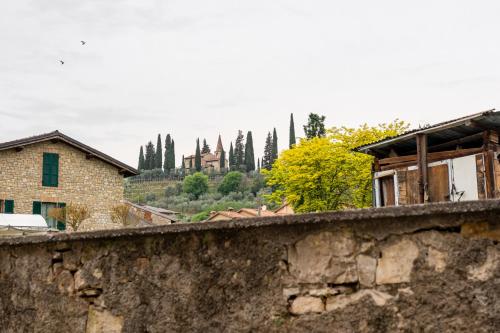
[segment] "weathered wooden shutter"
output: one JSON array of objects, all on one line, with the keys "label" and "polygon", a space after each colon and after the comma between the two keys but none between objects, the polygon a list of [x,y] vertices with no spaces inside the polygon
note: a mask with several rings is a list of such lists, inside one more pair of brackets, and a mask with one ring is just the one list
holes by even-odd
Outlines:
[{"label": "weathered wooden shutter", "polygon": [[[62,222],[58,221],[57,222],[57,229],[62,231],[66,229],[66,224]],[[64,203],[58,203],[57,206],[58,208],[62,208],[66,207],[66,204]]]},{"label": "weathered wooden shutter", "polygon": [[4,213],[7,214],[13,214],[14,212],[14,200],[5,200],[4,205]]},{"label": "weathered wooden shutter", "polygon": [[39,201],[33,201],[32,206],[32,213],[34,214],[41,215],[41,202]]},{"label": "weathered wooden shutter", "polygon": [[52,153],[43,153],[43,172],[42,185],[49,187],[58,187],[59,160],[59,155]]}]

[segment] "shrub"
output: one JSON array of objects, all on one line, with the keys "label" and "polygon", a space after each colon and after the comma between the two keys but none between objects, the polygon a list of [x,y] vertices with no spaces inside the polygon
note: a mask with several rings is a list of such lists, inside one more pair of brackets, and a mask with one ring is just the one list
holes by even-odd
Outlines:
[{"label": "shrub", "polygon": [[225,175],[221,183],[218,188],[219,192],[226,195],[230,193],[231,192],[239,192],[243,190],[242,182],[243,180],[244,175],[240,172],[236,171],[231,171]]},{"label": "shrub", "polygon": [[58,221],[70,226],[73,231],[77,231],[83,221],[90,218],[90,212],[87,206],[83,204],[69,203],[66,207],[62,208],[53,208],[48,210],[48,215]]},{"label": "shrub", "polygon": [[196,199],[198,199],[200,195],[205,194],[208,190],[208,176],[207,176],[200,172],[197,172],[192,175],[185,177],[183,184],[183,188],[184,192],[189,194]]},{"label": "shrub", "polygon": [[204,211],[202,212],[201,212],[192,216],[190,220],[190,221],[195,222],[197,222],[205,220],[210,216],[210,212],[208,211]]},{"label": "shrub", "polygon": [[126,204],[120,204],[113,207],[110,214],[113,222],[121,225],[126,226],[130,224],[129,216],[130,206]]}]

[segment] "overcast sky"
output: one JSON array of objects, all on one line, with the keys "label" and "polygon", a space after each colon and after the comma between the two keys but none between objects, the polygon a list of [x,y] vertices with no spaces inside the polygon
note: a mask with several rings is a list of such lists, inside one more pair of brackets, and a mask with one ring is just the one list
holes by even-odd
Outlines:
[{"label": "overcast sky", "polygon": [[356,126],[364,122],[374,124],[399,118],[415,125],[436,122],[500,106],[500,1],[383,1],[205,0],[143,0],[139,1],[97,0],[68,1],[64,0],[1,1],[0,8],[0,142],[58,130],[136,167],[139,146],[151,140],[156,144],[156,135],[171,133],[175,140],[178,165],[181,155],[193,153],[196,137],[205,138],[214,149],[218,133],[221,133],[226,151],[239,129],[253,132],[256,157],[261,157],[267,131],[277,128],[280,148],[287,147],[289,113],[294,112],[297,136],[303,136],[302,127],[310,111],[326,115],[328,126]]}]

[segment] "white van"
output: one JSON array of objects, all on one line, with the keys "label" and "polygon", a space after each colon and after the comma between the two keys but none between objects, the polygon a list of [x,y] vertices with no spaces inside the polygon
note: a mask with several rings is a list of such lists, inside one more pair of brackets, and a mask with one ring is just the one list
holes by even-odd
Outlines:
[{"label": "white van", "polygon": [[33,234],[44,234],[48,232],[54,230],[49,228],[45,220],[41,215],[19,214],[0,214],[0,237],[13,236],[17,236]]}]

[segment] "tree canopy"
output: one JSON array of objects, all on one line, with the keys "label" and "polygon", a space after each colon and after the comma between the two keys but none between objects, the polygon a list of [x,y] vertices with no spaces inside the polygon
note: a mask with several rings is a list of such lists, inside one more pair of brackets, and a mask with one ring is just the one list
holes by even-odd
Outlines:
[{"label": "tree canopy", "polygon": [[267,197],[278,203],[285,199],[292,205],[297,212],[309,212],[335,210],[353,207],[365,207],[370,206],[372,193],[371,170],[372,156],[352,151],[356,147],[402,133],[409,127],[405,122],[397,120],[391,123],[370,127],[366,124],[356,128],[343,127],[330,129],[327,137],[314,137],[308,140],[303,138],[293,149],[284,151],[275,162],[271,170],[263,170],[268,185],[274,188],[274,192]]},{"label": "tree canopy", "polygon": [[244,162],[246,166],[246,170],[247,172],[254,171],[255,169],[254,151],[253,144],[252,132],[248,131],[247,133],[245,145],[245,153]]},{"label": "tree canopy", "polygon": [[242,183],[244,175],[240,172],[236,171],[232,171],[228,173],[224,176],[224,177],[218,188],[218,191],[223,194],[226,195],[232,192],[238,192],[242,190]]},{"label": "tree canopy", "polygon": [[183,184],[183,191],[188,194],[193,196],[196,200],[201,195],[208,191],[208,176],[207,176],[200,172],[197,172],[192,175],[185,177]]},{"label": "tree canopy", "polygon": [[314,113],[310,113],[308,119],[308,124],[303,126],[306,138],[309,139],[316,137],[324,137],[326,134],[324,122],[326,117],[324,116],[318,116],[320,115]]},{"label": "tree canopy", "polygon": [[195,160],[195,167],[196,171],[200,172],[202,168],[201,161],[201,156],[199,139],[197,139],[196,143]]}]

